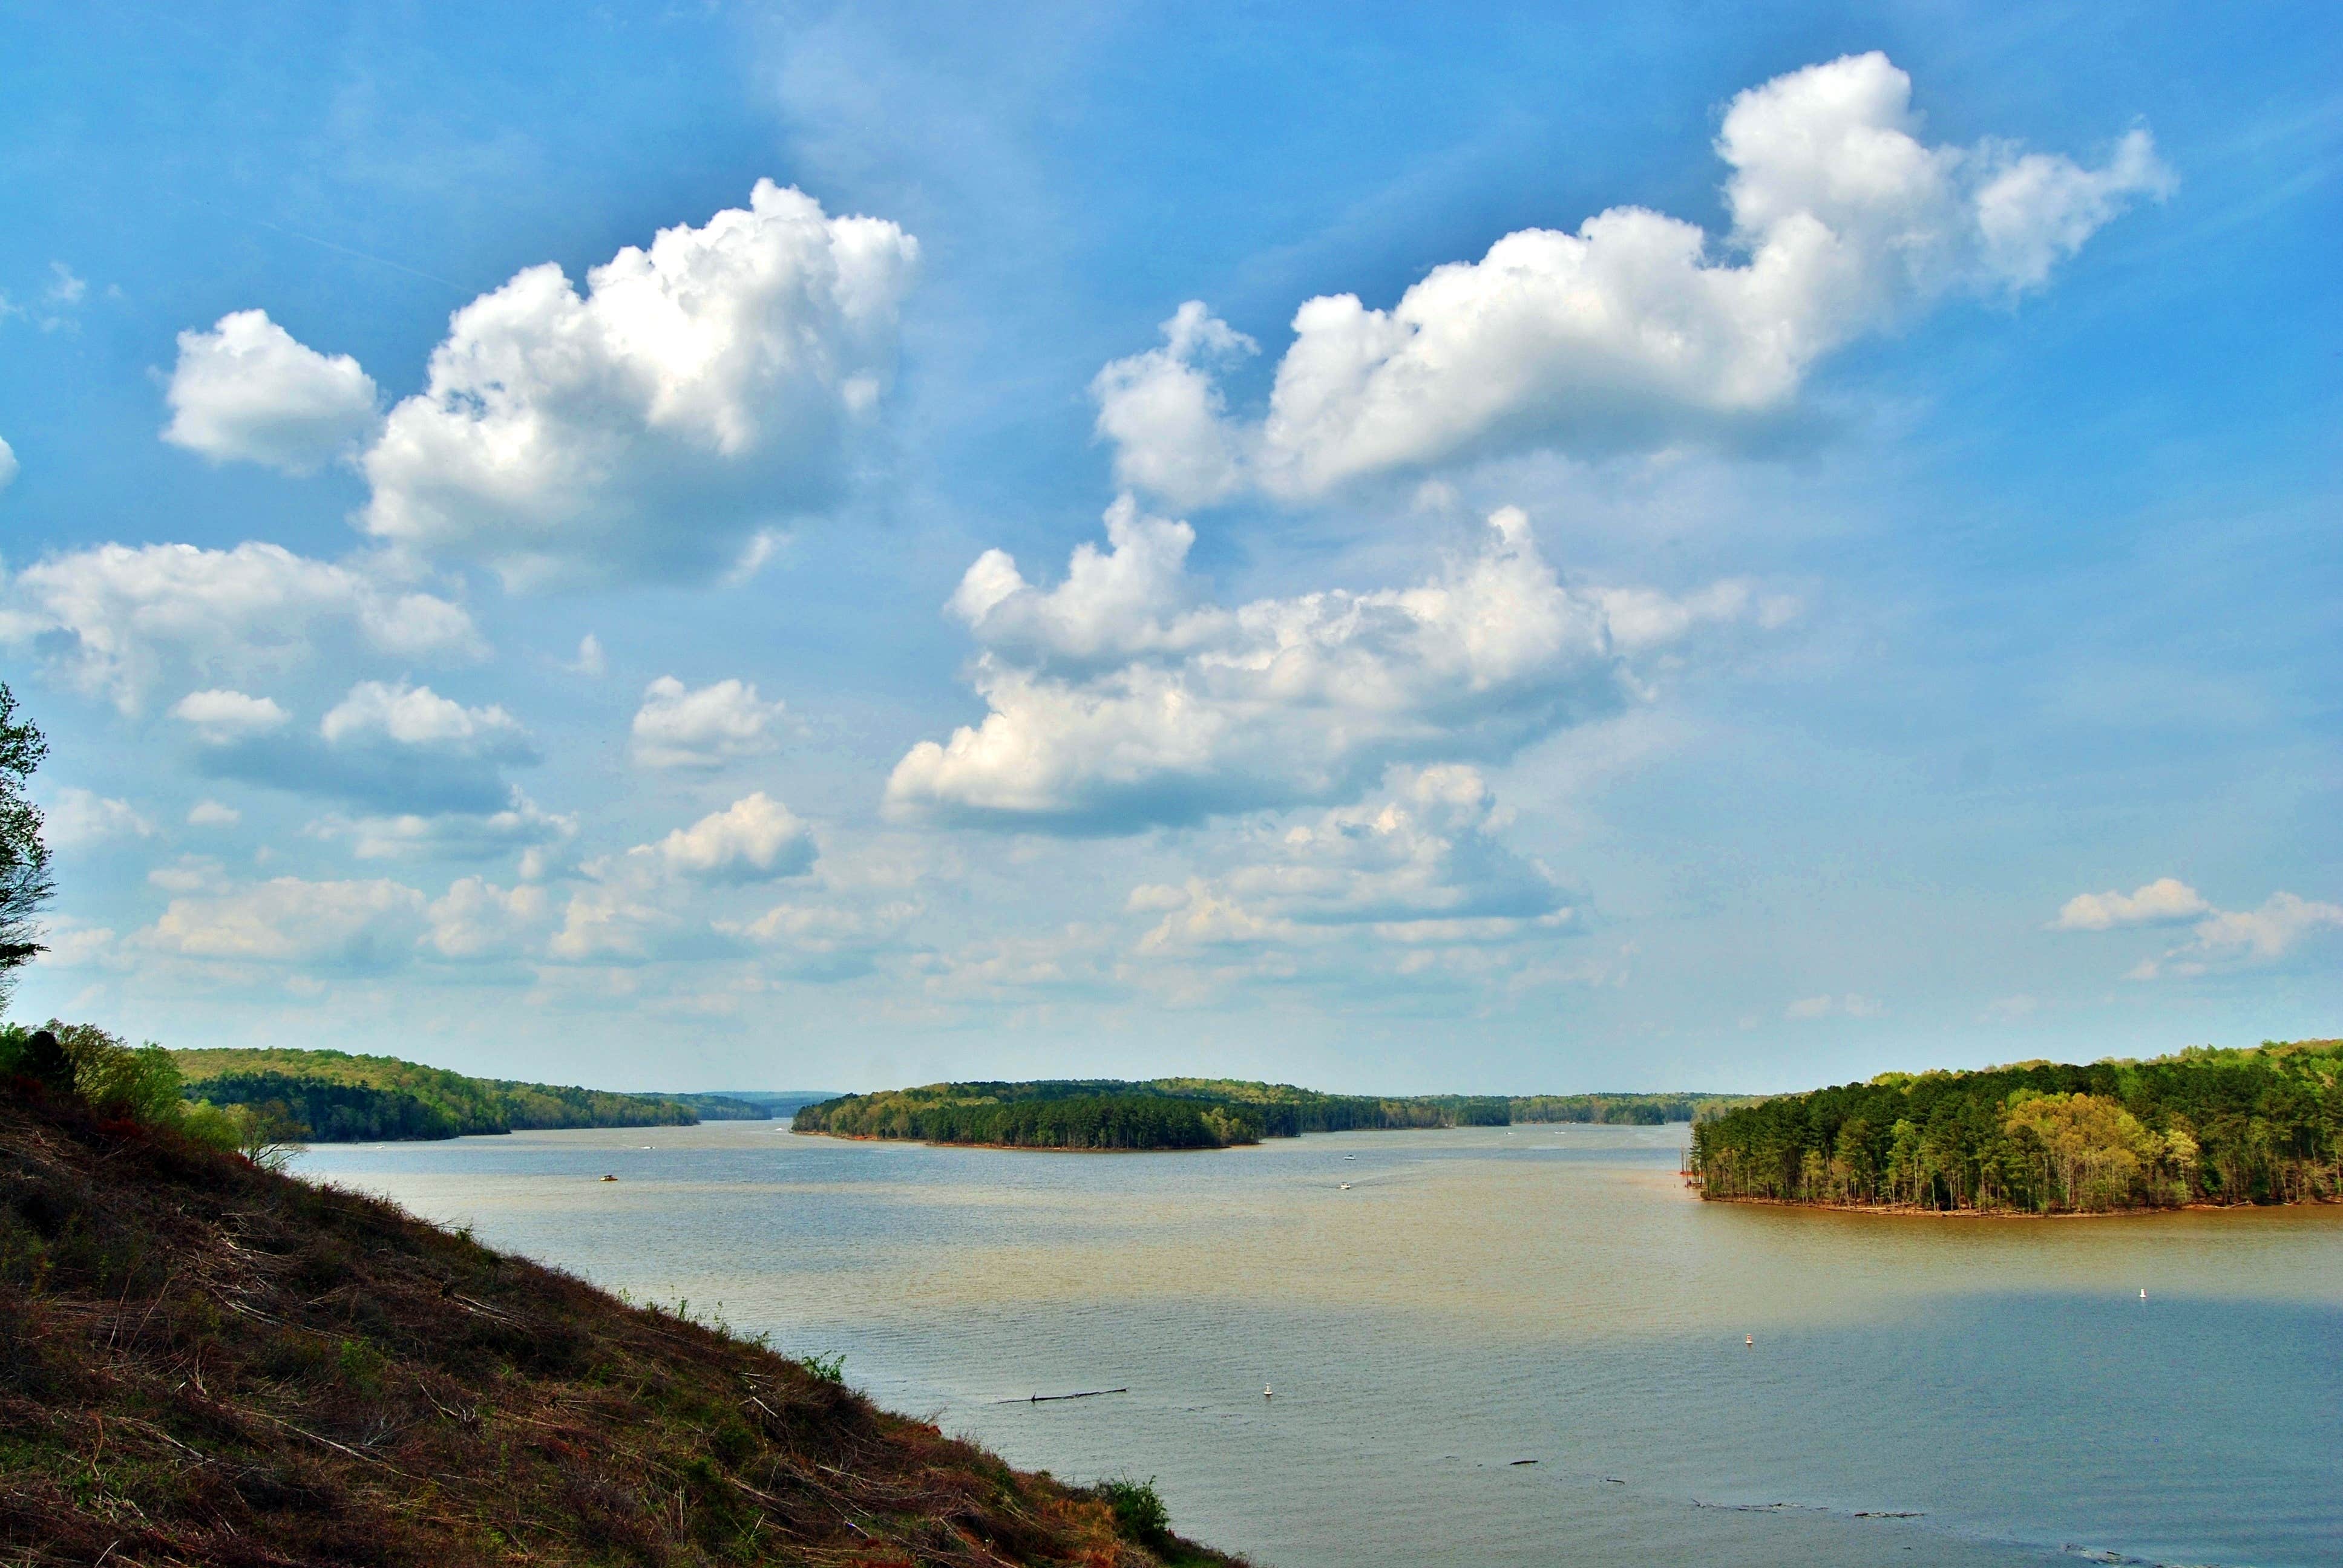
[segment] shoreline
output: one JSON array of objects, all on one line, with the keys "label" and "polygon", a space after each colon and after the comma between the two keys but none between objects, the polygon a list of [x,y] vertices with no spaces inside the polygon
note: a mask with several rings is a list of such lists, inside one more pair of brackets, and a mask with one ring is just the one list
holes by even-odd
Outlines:
[{"label": "shoreline", "polygon": [[1254,1148],[1269,1141],[1265,1138],[1251,1143],[1192,1147],[1104,1148],[1067,1145],[1045,1145],[945,1141],[914,1138],[893,1138],[872,1134],[839,1133],[819,1129],[800,1129],[791,1126],[789,1131],[792,1135],[826,1138],[842,1141],[892,1144],[911,1144],[938,1149],[976,1149],[1041,1154],[1150,1155],[1154,1154],[1202,1154],[1225,1152],[1233,1149]]},{"label": "shoreline", "polygon": [[1700,1189],[1697,1183],[1687,1180],[1684,1184],[1703,1202],[1900,1218],[2049,1221],[2108,1219],[2199,1212],[2229,1213],[2343,1207],[2343,1200],[2313,1197],[2278,1202],[2225,1204],[2197,1201],[2177,1205],[2135,1205],[2104,1210],[2041,1211],[2007,1208],[1936,1209],[1914,1204],[1872,1204],[1832,1203],[1755,1196],[1714,1196]]}]

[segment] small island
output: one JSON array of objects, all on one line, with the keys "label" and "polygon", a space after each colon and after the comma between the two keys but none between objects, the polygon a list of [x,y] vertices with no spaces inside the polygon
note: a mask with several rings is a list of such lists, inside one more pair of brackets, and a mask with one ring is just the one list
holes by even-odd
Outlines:
[{"label": "small island", "polygon": [[2032,1061],[1975,1071],[1889,1072],[1866,1081],[1745,1103],[1696,1122],[1685,1173],[1704,1199],[1855,1209],[1967,1213],[2066,1214],[2207,1206],[2337,1201],[2343,1197],[2343,1040],[2315,1040],[2238,1049],[2198,1048],[2148,1060],[2110,1060],[2083,1066]]},{"label": "small island", "polygon": [[1058,1151],[1171,1151],[1227,1148],[1314,1132],[1486,1126],[1567,1121],[1658,1125],[1720,1112],[1744,1097],[1674,1093],[1381,1097],[1331,1094],[1284,1084],[1200,1078],[1168,1078],[1146,1081],[1088,1080],[956,1082],[840,1097],[807,1106],[795,1113],[794,1131],[843,1137]]}]

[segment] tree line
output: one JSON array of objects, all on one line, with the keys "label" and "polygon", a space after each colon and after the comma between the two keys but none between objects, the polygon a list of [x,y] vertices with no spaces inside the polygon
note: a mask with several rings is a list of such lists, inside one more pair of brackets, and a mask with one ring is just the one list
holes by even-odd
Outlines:
[{"label": "tree line", "polygon": [[1650,1124],[1689,1119],[1704,1106],[1715,1110],[1726,1101],[1686,1094],[1503,1097],[1453,1095],[1388,1097],[1331,1094],[1288,1085],[1220,1079],[1169,1078],[1139,1081],[1103,1080],[958,1082],[845,1096],[801,1108],[793,1121],[795,1131],[851,1137],[1067,1149],[1189,1149],[1223,1147],[1313,1132],[1506,1125],[1518,1121],[1601,1121]]},{"label": "tree line", "polygon": [[1971,1072],[1887,1073],[1869,1081],[1745,1104],[1694,1125],[1687,1171],[1705,1198],[1768,1200],[1823,1205],[2056,1212],[2212,1204],[2279,1203],[2343,1199],[2343,1040],[2198,1049],[2149,1060],[2110,1060],[2083,1067],[2036,1061]]},{"label": "tree line", "polygon": [[222,1105],[277,1103],[308,1129],[308,1140],[322,1142],[444,1138],[548,1129],[694,1124],[699,1110],[681,1099],[473,1077],[386,1056],[353,1054],[331,1050],[217,1049],[175,1051],[190,1097]]}]

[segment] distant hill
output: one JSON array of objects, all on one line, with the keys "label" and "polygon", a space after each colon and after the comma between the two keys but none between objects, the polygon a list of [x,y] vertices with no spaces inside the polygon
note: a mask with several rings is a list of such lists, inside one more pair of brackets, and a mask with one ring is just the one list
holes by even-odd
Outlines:
[{"label": "distant hill", "polygon": [[839,1136],[1043,1149],[1157,1150],[1219,1148],[1311,1132],[1561,1121],[1657,1123],[1717,1112],[1744,1098],[1675,1093],[1516,1097],[1427,1096],[1393,1098],[1330,1094],[1289,1085],[1216,1079],[1171,1078],[1139,1081],[1103,1080],[961,1082],[839,1097],[798,1111],[794,1130]]},{"label": "distant hill", "polygon": [[549,1129],[693,1124],[703,1118],[756,1119],[767,1113],[756,1107],[716,1097],[637,1094],[473,1077],[384,1056],[356,1055],[337,1050],[212,1049],[174,1051],[189,1098],[221,1105],[280,1104],[307,1130],[308,1140],[320,1142],[431,1139]]},{"label": "distant hill", "polygon": [[2148,1060],[2110,1060],[2086,1066],[2033,1061],[1975,1071],[1883,1074],[1867,1081],[1765,1100],[1694,1126],[1689,1169],[1704,1197],[1831,1206],[2046,1212],[2343,1200],[2343,1041],[2327,1039],[2236,1050],[2196,1049]]},{"label": "distant hill", "polygon": [[689,1104],[706,1121],[782,1119],[791,1115],[801,1107],[838,1097],[836,1090],[816,1091],[719,1091],[669,1093],[663,1096]]}]

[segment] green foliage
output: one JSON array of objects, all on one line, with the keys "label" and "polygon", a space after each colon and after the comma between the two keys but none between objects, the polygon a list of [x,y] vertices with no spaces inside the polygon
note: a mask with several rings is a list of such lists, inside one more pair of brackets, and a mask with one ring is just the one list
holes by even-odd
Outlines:
[{"label": "green foliage", "polygon": [[809,1354],[803,1358],[802,1364],[809,1374],[819,1381],[832,1384],[843,1384],[844,1352],[834,1352],[828,1354]]},{"label": "green foliage", "polygon": [[1714,1118],[1753,1099],[1749,1096],[1679,1093],[1592,1093],[1576,1095],[1514,1097],[1511,1103],[1513,1121],[1522,1123],[1560,1122],[1654,1126],[1675,1122],[1694,1122]]},{"label": "green foliage", "polygon": [[54,892],[48,851],[41,837],[43,816],[25,794],[25,782],[47,755],[47,743],[36,726],[17,717],[15,699],[5,682],[0,682],[0,1008],[5,1008],[17,970],[43,950],[35,917]]},{"label": "green foliage", "polygon": [[2325,1040],[2221,1050],[2206,1048],[2147,1061],[2107,1060],[2086,1067],[2034,1061],[1974,1072],[1902,1074],[1743,1106],[1694,1126],[1690,1167],[1706,1196],[1832,1204],[2041,1211],[2092,1211],[2191,1203],[2265,1203],[2343,1199],[2343,1041]]},{"label": "green foliage", "polygon": [[1126,1477],[1101,1481],[1094,1489],[1096,1495],[1109,1505],[1114,1515],[1118,1533],[1130,1542],[1151,1549],[1164,1546],[1170,1538],[1170,1515],[1151,1479],[1142,1482]]},{"label": "green foliage", "polygon": [[1214,1079],[1172,1078],[1136,1082],[1101,1080],[949,1083],[832,1099],[798,1111],[794,1129],[842,1136],[1023,1147],[1096,1150],[1217,1148],[1312,1132],[1467,1126],[1504,1126],[1515,1121],[1584,1121],[1661,1123],[1734,1101],[1681,1094],[1511,1098],[1457,1096],[1386,1098],[1327,1094],[1290,1085]]},{"label": "green foliage", "polygon": [[478,1078],[390,1058],[328,1050],[219,1049],[174,1052],[191,1096],[220,1106],[280,1106],[287,1119],[306,1127],[308,1140],[320,1142],[427,1140],[543,1129],[692,1124],[699,1118],[681,1099]]},{"label": "green foliage", "polygon": [[183,1098],[181,1075],[172,1053],[151,1042],[136,1049],[97,1026],[51,1021],[37,1030],[17,1026],[0,1027],[0,1081],[28,1078],[52,1092],[79,1098],[101,1117],[168,1130],[200,1146],[219,1150],[236,1149],[242,1135],[242,1123],[210,1108],[191,1107]]}]

